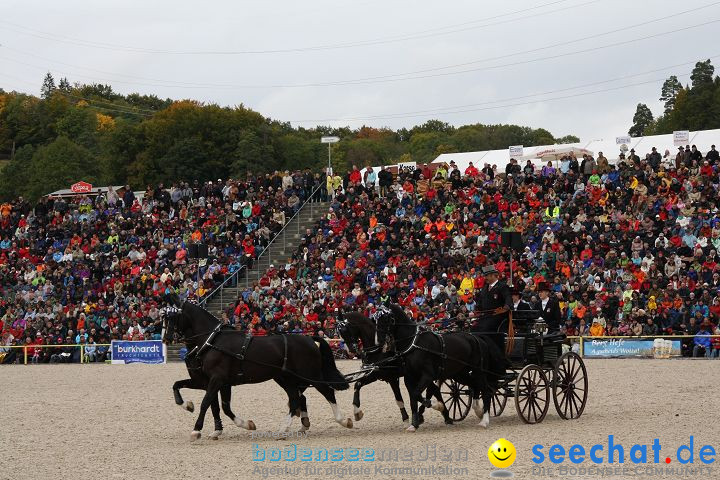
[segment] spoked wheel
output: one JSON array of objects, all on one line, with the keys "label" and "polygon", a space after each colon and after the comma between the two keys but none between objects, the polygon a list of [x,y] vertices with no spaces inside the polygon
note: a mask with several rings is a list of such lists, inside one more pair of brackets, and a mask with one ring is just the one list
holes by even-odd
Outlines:
[{"label": "spoked wheel", "polygon": [[586,405],[588,392],[588,380],[586,368],[582,359],[579,355],[573,352],[567,352],[558,359],[554,372],[554,380],[553,384],[554,394],[553,396],[555,407],[560,417],[564,419],[575,419],[581,416]]},{"label": "spoked wheel", "polygon": [[506,406],[508,393],[506,387],[500,386],[495,392],[492,398],[492,404],[491,402],[490,412],[491,416],[496,417],[500,416],[503,412]]},{"label": "spoked wheel", "polygon": [[516,380],[515,391],[515,404],[517,412],[520,417],[525,423],[532,424],[540,423],[546,416],[549,406],[550,386],[545,373],[538,365],[528,365],[521,370]]},{"label": "spoked wheel", "polygon": [[460,421],[467,417],[471,407],[472,397],[472,390],[466,386],[453,380],[446,380],[440,385],[441,395],[442,399],[450,417],[454,421]]}]

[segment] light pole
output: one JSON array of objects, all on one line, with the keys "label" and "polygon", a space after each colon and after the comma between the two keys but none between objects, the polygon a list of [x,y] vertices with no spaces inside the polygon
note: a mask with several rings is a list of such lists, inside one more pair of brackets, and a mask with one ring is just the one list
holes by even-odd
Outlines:
[{"label": "light pole", "polygon": [[341,138],[334,136],[325,136],[321,138],[321,143],[328,143],[328,170],[327,174],[332,176],[331,153],[331,144],[339,142]]}]

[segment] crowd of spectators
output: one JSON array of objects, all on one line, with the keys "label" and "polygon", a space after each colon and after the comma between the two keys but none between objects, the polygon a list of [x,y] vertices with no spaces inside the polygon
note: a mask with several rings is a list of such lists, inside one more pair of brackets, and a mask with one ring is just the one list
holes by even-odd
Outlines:
[{"label": "crowd of spectators", "polygon": [[[87,343],[88,358],[104,360],[108,340],[156,338],[163,294],[172,289],[193,300],[201,299],[229,274],[252,261],[316,185],[332,203],[324,218],[305,232],[300,247],[286,264],[273,266],[221,313],[222,320],[254,335],[285,332],[334,336],[336,319],[348,308],[370,315],[380,303],[389,300],[403,305],[412,317],[441,329],[476,318],[480,292],[485,282],[481,269],[491,263],[507,280],[512,262],[513,283],[530,303],[537,304],[537,284],[547,281],[560,303],[566,334],[586,336],[720,335],[720,215],[718,203],[720,159],[714,147],[705,154],[688,145],[674,155],[653,150],[641,158],[632,150],[613,162],[602,156],[577,158],[571,154],[555,162],[511,161],[502,172],[494,166],[469,166],[462,171],[453,163],[424,165],[399,171],[352,168],[347,174],[324,177],[305,171],[225,181],[150,187],[139,200],[128,188],[69,204],[63,199],[44,199],[34,207],[21,199],[0,206],[0,354],[10,355],[2,345]],[[718,356],[720,341],[699,336],[684,343],[686,355]],[[31,348],[32,362],[77,361],[73,349]],[[196,263],[188,261],[188,244],[199,241],[209,244],[210,260],[201,268],[198,282]],[[522,252],[500,245],[502,231],[522,232]]]},{"label": "crowd of spectators", "polygon": [[[312,333],[323,331],[331,335],[338,315],[347,308],[370,314],[380,302],[390,299],[403,305],[415,319],[445,328],[458,320],[474,320],[484,277],[480,274],[482,267],[492,263],[507,279],[513,261],[513,281],[527,301],[537,304],[536,288],[540,281],[547,281],[560,302],[564,323],[562,330],[569,335],[626,336],[720,333],[717,327],[720,316],[720,213],[718,209],[718,152],[713,148],[704,154],[689,146],[672,155],[667,150],[663,156],[654,148],[642,158],[632,150],[611,163],[603,154],[578,158],[571,154],[555,162],[510,162],[503,172],[490,165],[467,167],[463,172],[455,165],[426,165],[394,175],[386,169],[360,171],[356,166],[344,177],[327,178],[327,185],[335,189],[330,210],[314,230],[308,230],[293,260],[273,268],[224,312],[224,320],[259,335],[281,331]],[[704,337],[684,342],[685,354],[712,356],[720,351],[720,342]],[[520,231],[523,239],[524,251],[516,252],[500,245],[501,231]]]},{"label": "crowd of spectators", "polygon": [[[172,184],[167,189],[162,183],[138,196],[127,186],[116,190],[111,187],[96,196],[76,196],[68,199],[45,197],[33,206],[22,198],[0,204],[0,364],[20,361],[25,352],[5,347],[25,344],[29,363],[76,362],[80,360],[80,348],[63,345],[85,344],[85,360],[101,361],[107,358],[107,343],[113,339],[138,340],[159,338],[161,327],[158,321],[164,295],[171,289],[192,300],[199,301],[229,275],[252,262],[316,187],[324,183],[324,178],[309,171],[286,172],[242,179]],[[208,244],[208,260],[193,261],[188,256],[191,243]]]}]

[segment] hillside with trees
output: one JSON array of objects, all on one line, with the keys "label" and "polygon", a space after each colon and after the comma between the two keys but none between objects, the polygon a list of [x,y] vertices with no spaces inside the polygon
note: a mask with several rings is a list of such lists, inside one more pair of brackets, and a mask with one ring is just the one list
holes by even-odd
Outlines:
[{"label": "hillside with trees", "polygon": [[354,164],[361,166],[396,163],[400,161],[428,162],[442,153],[506,148],[510,145],[534,145],[575,142],[580,140],[572,136],[556,138],[547,130],[511,125],[490,125],[476,124],[456,127],[438,120],[430,120],[413,128],[396,130],[365,126],[359,129],[322,127],[296,129],[286,122],[268,118],[243,106],[225,107],[188,100],[161,99],[153,95],[118,95],[109,84],[72,84],[64,77],[57,82],[49,72],[43,81],[41,98],[21,93],[0,91],[0,160],[7,162],[0,175],[0,197],[6,199],[22,195],[33,199],[81,180],[100,185],[129,183],[135,188],[183,179],[210,180],[287,169],[322,169],[327,160],[327,147],[318,141],[322,135],[340,136],[342,141],[333,147],[333,165],[343,170]]},{"label": "hillside with trees", "polygon": [[664,105],[664,109],[661,115],[655,118],[650,108],[644,104],[638,104],[633,119],[633,124],[629,131],[629,135],[636,136],[664,134],[679,130],[687,130],[694,131],[720,128],[720,78],[714,75],[714,67],[709,59],[702,62],[697,62],[690,75],[690,85],[683,86],[675,75],[668,78],[662,85],[660,99]]}]

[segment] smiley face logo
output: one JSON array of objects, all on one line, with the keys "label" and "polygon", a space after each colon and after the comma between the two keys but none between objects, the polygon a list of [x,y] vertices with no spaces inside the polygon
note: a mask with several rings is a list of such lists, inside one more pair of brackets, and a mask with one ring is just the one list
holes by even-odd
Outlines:
[{"label": "smiley face logo", "polygon": [[513,464],[516,458],[516,450],[513,444],[509,441],[503,438],[500,438],[489,447],[488,454],[488,458],[492,465],[499,468],[508,468]]}]

